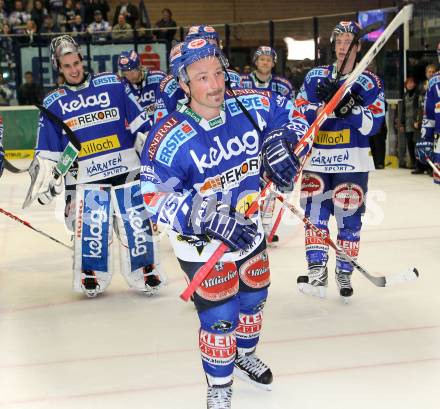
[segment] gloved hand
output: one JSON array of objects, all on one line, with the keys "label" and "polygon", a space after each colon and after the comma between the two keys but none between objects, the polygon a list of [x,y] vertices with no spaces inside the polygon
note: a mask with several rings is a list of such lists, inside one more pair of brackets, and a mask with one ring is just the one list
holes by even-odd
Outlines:
[{"label": "gloved hand", "polygon": [[362,98],[358,95],[350,91],[342,98],[342,99],[336,107],[334,111],[334,115],[339,118],[344,118],[351,114],[354,107],[362,104]]},{"label": "gloved hand", "polygon": [[268,178],[272,180],[279,189],[287,188],[293,190],[293,180],[300,168],[300,162],[296,155],[293,153],[294,147],[292,141],[292,136],[288,129],[281,128],[270,132],[263,143],[262,152],[263,166]]},{"label": "gloved hand", "polygon": [[328,78],[324,78],[319,81],[319,82],[316,89],[316,94],[319,100],[325,103],[328,103],[332,98],[339,88],[338,85],[335,81],[331,80]]},{"label": "gloved hand", "polygon": [[433,152],[433,143],[434,142],[425,140],[421,139],[423,140],[418,141],[415,146],[415,153],[416,159],[420,162],[425,165],[429,165],[428,164],[426,159],[428,159],[432,160]]},{"label": "gloved hand", "polygon": [[1,178],[4,168],[4,150],[1,146],[0,148],[0,176]]},{"label": "gloved hand", "polygon": [[250,219],[242,214],[237,212],[228,205],[217,201],[217,197],[212,197],[203,199],[199,211],[196,210],[200,217],[199,221],[199,225],[201,233],[210,235],[222,241],[235,251],[240,250],[246,250],[252,245],[258,230],[257,225]]},{"label": "gloved hand", "polygon": [[50,181],[48,190],[42,193],[41,193],[37,196],[38,202],[42,205],[46,205],[50,203],[53,199],[53,198],[62,193],[63,189],[63,178],[59,175],[54,176]]}]

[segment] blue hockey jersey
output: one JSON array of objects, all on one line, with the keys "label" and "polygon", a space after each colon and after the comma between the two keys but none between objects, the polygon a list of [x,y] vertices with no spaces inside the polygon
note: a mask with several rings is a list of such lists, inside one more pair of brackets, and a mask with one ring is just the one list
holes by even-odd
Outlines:
[{"label": "blue hockey jersey", "polygon": [[123,80],[128,85],[142,107],[147,114],[150,122],[150,128],[154,122],[154,116],[156,105],[156,101],[161,97],[160,83],[168,76],[163,71],[157,70],[150,70],[145,71],[144,76],[140,84],[132,84],[126,79]]},{"label": "blue hockey jersey", "polygon": [[[135,169],[139,168],[139,159],[134,147],[137,132],[148,132],[148,118],[127,85],[123,84],[118,76],[110,73],[102,73],[95,75],[89,74],[84,82],[77,86],[71,86],[65,85],[49,93],[43,101],[43,105],[69,126],[75,133],[81,143],[81,150],[78,157],[78,169],[76,180],[67,180],[68,184],[92,182],[128,172]],[[68,143],[68,139],[62,130],[51,122],[44,114],[40,114],[36,150],[36,155],[57,162]]]},{"label": "blue hockey jersey", "polygon": [[[260,176],[260,153],[262,141],[268,132],[290,123],[293,127],[297,136],[301,137],[309,127],[303,114],[298,112],[291,101],[281,96],[276,96],[269,91],[235,90],[237,96],[261,129],[257,131],[242,111],[231,93],[227,90],[224,104],[219,116],[210,120],[202,118],[184,104],[179,104],[177,111],[167,116],[154,126],[150,133],[141,157],[141,188],[149,213],[154,214],[153,219],[157,223],[169,225],[173,228],[169,234],[176,256],[181,259],[191,261],[206,261],[221,242],[205,236],[196,235],[186,219],[191,209],[185,208],[185,201],[188,196],[197,194],[201,196],[216,195],[218,200],[228,204],[243,213],[258,196]],[[263,240],[264,234],[257,214],[253,217],[259,225],[259,233],[250,252]],[[229,252],[225,259],[235,260],[244,257],[248,252]]]},{"label": "blue hockey jersey", "polygon": [[[376,75],[368,71],[364,71],[352,86],[352,92],[360,96],[362,103],[354,108],[351,114],[344,118],[336,118],[332,113],[322,125],[314,143],[310,157],[303,169],[318,172],[333,173],[367,172],[375,169],[370,150],[369,136],[377,133],[383,124],[385,112],[385,106],[382,82]],[[316,92],[318,83],[324,78],[336,79],[336,72],[335,65],[316,67],[309,71],[299,92],[295,104],[300,106],[320,102]],[[346,76],[341,76],[340,85],[345,80]]]},{"label": "blue hockey jersey", "polygon": [[421,138],[431,142],[433,142],[433,156],[432,161],[436,164],[440,164],[440,72],[438,72],[433,75],[428,84],[428,88],[426,94],[424,114]]},{"label": "blue hockey jersey", "polygon": [[274,75],[269,77],[268,81],[263,82],[259,80],[255,72],[249,73],[251,74],[241,76],[241,86],[242,88],[262,90],[269,90],[273,92],[281,95],[291,99],[295,99],[295,94],[292,86],[290,82],[286,79],[280,76]]}]

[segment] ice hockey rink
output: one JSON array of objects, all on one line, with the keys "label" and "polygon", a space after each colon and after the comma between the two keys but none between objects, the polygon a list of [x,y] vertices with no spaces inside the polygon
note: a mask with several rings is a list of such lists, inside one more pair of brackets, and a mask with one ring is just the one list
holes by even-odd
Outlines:
[{"label": "ice hockey rink", "polygon": [[[421,273],[419,279],[389,288],[378,288],[356,271],[353,278],[354,294],[349,304],[341,302],[331,273],[327,299],[310,298],[296,291],[296,276],[305,271],[303,226],[286,212],[280,231],[281,243],[270,249],[272,280],[258,355],[270,366],[274,374],[273,390],[269,392],[257,389],[239,379],[234,382],[233,408],[266,409],[296,408],[301,409],[440,409],[438,393],[440,382],[440,188],[427,176],[414,176],[406,169],[387,169],[374,172],[370,177],[369,208],[365,216],[359,261],[369,272],[377,275],[399,273],[415,265]],[[197,336],[198,322],[194,307],[178,298],[185,282],[166,238],[162,239],[162,268],[168,274],[168,285],[152,299],[129,290],[117,270],[106,293],[92,300],[71,291],[71,251],[0,213],[0,408],[47,409],[117,409],[206,408],[206,386],[199,357]],[[26,220],[36,227],[69,244],[69,237],[62,222],[62,199],[46,208],[35,204],[23,211],[21,207],[29,182],[28,174],[12,174],[6,171],[0,181],[0,207]],[[334,271],[334,253],[331,252],[330,271]]]}]

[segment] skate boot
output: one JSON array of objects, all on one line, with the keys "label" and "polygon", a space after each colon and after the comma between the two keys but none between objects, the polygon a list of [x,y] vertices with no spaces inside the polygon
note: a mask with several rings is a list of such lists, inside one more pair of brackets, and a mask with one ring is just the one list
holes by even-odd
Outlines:
[{"label": "skate boot", "polygon": [[82,289],[87,296],[87,297],[92,298],[96,297],[100,291],[100,287],[97,281],[95,273],[93,270],[83,270],[83,273],[85,277],[82,279],[82,283],[81,285]]},{"label": "skate boot", "polygon": [[156,270],[154,264],[152,264],[145,267],[144,268],[144,276],[145,286],[144,293],[149,296],[151,296],[155,294],[159,289],[162,284],[162,282],[159,275]]},{"label": "skate boot", "polygon": [[310,264],[309,267],[308,275],[297,276],[297,283],[299,291],[305,294],[321,298],[326,298],[326,288],[328,284],[328,270],[326,266],[321,264]]},{"label": "skate boot", "polygon": [[253,351],[246,353],[241,353],[238,351],[235,359],[234,368],[234,374],[238,377],[251,383],[258,387],[269,391],[272,389],[270,384],[273,382],[273,376],[270,368],[259,359],[255,354],[255,348]]},{"label": "skate boot", "polygon": [[231,409],[232,387],[232,382],[225,385],[220,385],[208,386],[207,393],[207,409]]},{"label": "skate boot", "polygon": [[348,301],[348,297],[351,297],[353,293],[353,289],[351,285],[351,272],[347,272],[336,270],[336,282],[339,289],[340,296],[343,297],[345,303],[349,302]]}]

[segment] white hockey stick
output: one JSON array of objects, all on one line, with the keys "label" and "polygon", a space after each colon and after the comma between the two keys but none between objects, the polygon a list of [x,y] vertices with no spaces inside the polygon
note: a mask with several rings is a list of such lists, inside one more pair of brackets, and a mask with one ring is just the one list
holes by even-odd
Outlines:
[{"label": "white hockey stick", "polygon": [[430,165],[434,172],[440,177],[440,171],[434,163],[428,158],[426,158],[426,162]]},{"label": "white hockey stick", "polygon": [[283,207],[288,209],[296,216],[303,221],[306,226],[311,229],[317,234],[342,257],[367,278],[370,282],[379,287],[388,287],[403,282],[415,280],[419,275],[418,270],[414,267],[409,268],[407,271],[393,274],[387,277],[383,276],[376,276],[371,274],[354,259],[345,252],[345,250],[333,241],[328,234],[318,228],[299,210],[293,205],[285,201],[283,196],[279,194],[274,190],[270,188],[270,192],[282,203]]}]

